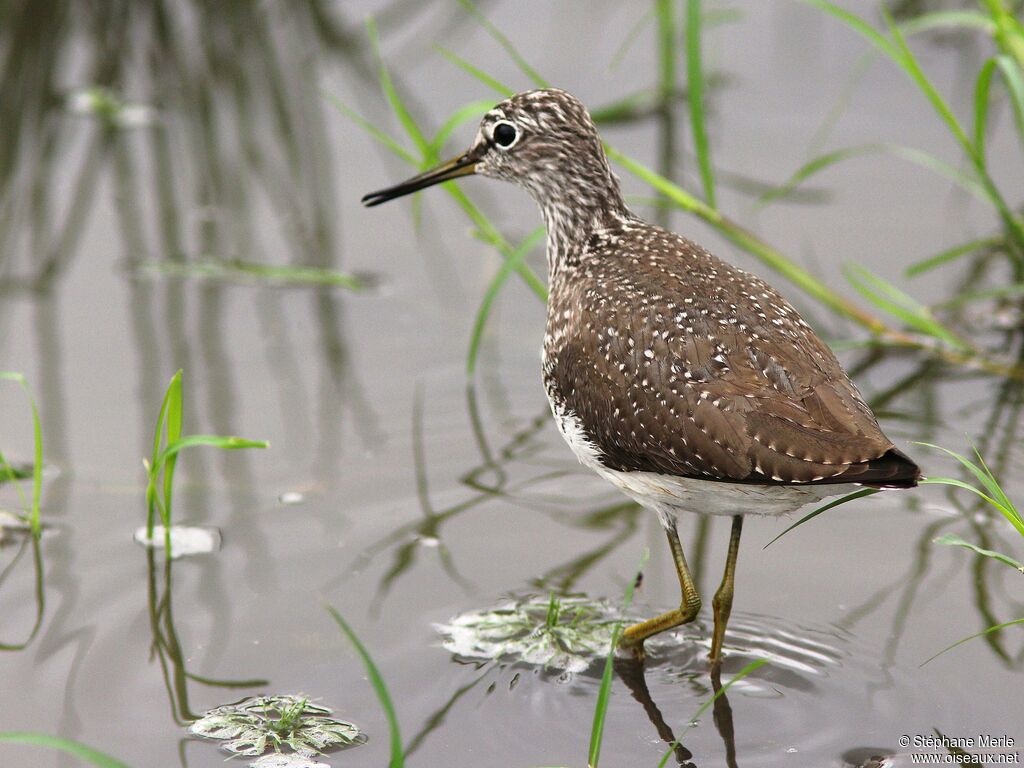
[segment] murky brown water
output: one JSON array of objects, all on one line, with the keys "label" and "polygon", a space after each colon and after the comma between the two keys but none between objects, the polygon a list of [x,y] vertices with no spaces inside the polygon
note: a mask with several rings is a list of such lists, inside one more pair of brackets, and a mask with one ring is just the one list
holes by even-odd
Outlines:
[{"label": "murky brown water", "polygon": [[[371,766],[388,761],[387,726],[359,660],[322,607],[336,605],[369,647],[393,692],[411,765],[584,765],[599,674],[596,668],[567,682],[522,665],[461,663],[442,648],[432,624],[524,592],[573,591],[619,600],[646,547],[651,549],[637,610],[660,611],[678,599],[659,524],[577,466],[549,421],[536,359],[544,317],[540,303],[516,282],[502,296],[477,376],[464,374],[465,350],[479,298],[498,265],[498,256],[468,235],[467,221],[439,189],[423,197],[419,226],[407,201],[367,212],[357,198],[409,173],[324,99],[331,93],[399,136],[377,87],[361,18],[378,12],[385,57],[424,124],[436,127],[456,106],[493,95],[433,51],[438,42],[517,88],[529,86],[503,52],[456,6],[441,4],[104,4],[103,10],[45,2],[9,6],[0,22],[0,281],[0,370],[22,370],[33,385],[43,418],[47,464],[41,625],[25,649],[0,652],[0,730],[30,730],[78,739],[136,766],[218,766],[224,753],[186,736],[183,724],[206,709],[258,692],[309,694],[365,728],[370,743],[329,758],[332,765]],[[961,637],[1024,614],[1017,573],[930,540],[947,531],[1021,556],[1007,526],[975,517],[971,500],[930,488],[839,508],[763,550],[785,522],[752,518],[745,533],[723,681],[756,657],[769,659],[692,728],[687,721],[713,691],[704,658],[710,618],[686,629],[676,647],[654,652],[644,676],[626,668],[616,680],[602,756],[604,766],[655,766],[671,738],[680,736],[695,765],[845,766],[897,751],[901,734],[1009,735],[1021,742],[1021,633],[974,641],[922,667],[921,662]],[[744,9],[742,21],[709,31],[705,56],[727,82],[712,95],[711,142],[721,171],[777,184],[801,164],[865,48],[853,35],[805,6],[772,3]],[[924,170],[884,156],[853,161],[813,181],[828,201],[755,210],[750,196],[725,185],[720,206],[839,285],[838,265],[857,262],[902,284],[905,265],[994,227],[994,216]],[[896,441],[927,440],[965,451],[970,435],[996,460],[1011,496],[1022,494],[1017,395],[982,377],[950,376],[912,356],[883,359],[856,376]],[[490,3],[486,12],[544,75],[596,107],[655,81],[653,30],[648,26],[616,67],[608,67],[635,20],[619,3]],[[176,369],[185,369],[187,430],[269,439],[272,449],[228,454],[197,448],[180,464],[175,518],[223,530],[221,553],[174,562],[171,574],[131,540],[145,516],[143,467],[163,389]],[[892,66],[873,65],[826,146],[894,140],[955,160],[954,148],[922,99]],[[379,276],[376,290],[277,288],[172,279],[127,268],[133,262],[201,256],[319,265]],[[1,546],[0,643],[18,644],[31,634],[38,606],[32,546],[15,538]],[[155,124],[104,134],[99,122],[64,110],[65,94],[98,83],[158,110]],[[713,593],[724,561],[728,524],[684,519],[683,539],[705,596]],[[509,234],[524,235],[540,222],[525,194],[475,178],[462,184]],[[966,112],[977,49],[924,46],[928,69]],[[0,448],[14,459],[31,459],[31,428],[21,392],[6,383],[0,393]],[[604,129],[615,146],[655,166],[660,123],[655,118]],[[768,278],[769,272],[696,221],[676,214],[669,223]],[[1020,193],[1019,149],[1005,131],[989,145],[1011,191]],[[73,765],[72,759],[35,748],[2,745],[0,765]],[[833,337],[847,331],[776,276],[775,281]],[[918,297],[944,297],[955,269],[912,283]],[[44,292],[17,290],[10,282],[50,267],[54,277]],[[909,448],[929,468],[953,471],[921,448]],[[695,163],[687,156],[676,165],[693,188]],[[466,124],[447,149],[457,151],[475,131]],[[677,115],[679,145],[688,145],[683,107]],[[637,181],[625,178],[627,193],[647,194]]]}]

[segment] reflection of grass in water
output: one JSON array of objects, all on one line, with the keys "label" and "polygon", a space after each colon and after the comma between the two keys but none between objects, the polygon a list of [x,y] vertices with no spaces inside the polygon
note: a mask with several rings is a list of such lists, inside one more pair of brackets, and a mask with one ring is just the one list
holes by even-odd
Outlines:
[{"label": "reflection of grass in water", "polygon": [[147,505],[147,539],[152,543],[156,518],[158,513],[164,528],[164,547],[169,557],[171,553],[171,525],[174,476],[178,454],[187,447],[208,446],[228,450],[269,447],[269,442],[241,438],[211,435],[182,435],[183,402],[182,387],[182,371],[178,370],[171,379],[160,410],[154,435],[152,459],[144,462],[148,478],[146,493]]},{"label": "reflection of grass in water", "polygon": [[141,263],[137,267],[138,271],[177,277],[203,279],[230,282],[250,282],[283,285],[333,286],[356,290],[366,287],[366,281],[356,276],[334,270],[308,266],[288,266],[264,264],[234,259],[203,259],[184,262],[165,260]]}]

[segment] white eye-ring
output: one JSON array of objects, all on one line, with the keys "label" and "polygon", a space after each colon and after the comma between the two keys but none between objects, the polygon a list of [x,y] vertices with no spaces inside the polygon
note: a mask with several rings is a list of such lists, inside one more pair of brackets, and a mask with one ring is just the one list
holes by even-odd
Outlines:
[{"label": "white eye-ring", "polygon": [[513,124],[506,121],[502,121],[495,124],[492,130],[492,136],[494,144],[501,149],[505,150],[509,149],[516,144],[519,138],[519,129]]}]

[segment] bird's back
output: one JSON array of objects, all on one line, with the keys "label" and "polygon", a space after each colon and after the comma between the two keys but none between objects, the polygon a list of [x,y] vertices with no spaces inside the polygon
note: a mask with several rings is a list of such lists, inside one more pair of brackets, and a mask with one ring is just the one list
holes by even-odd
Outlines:
[{"label": "bird's back", "polygon": [[759,484],[859,483],[884,487],[912,487],[920,477],[918,467],[895,448],[830,350],[780,294],[759,279],[720,260],[685,238],[633,218],[594,232],[553,275],[544,348],[546,387],[555,409],[572,415],[579,439],[591,446],[602,467],[621,472],[650,472],[681,477]]}]

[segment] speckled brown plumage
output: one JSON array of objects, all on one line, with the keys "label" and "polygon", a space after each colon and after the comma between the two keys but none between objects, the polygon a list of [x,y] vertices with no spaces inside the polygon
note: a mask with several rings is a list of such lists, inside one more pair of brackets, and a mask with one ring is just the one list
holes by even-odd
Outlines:
[{"label": "speckled brown plumage", "polygon": [[760,483],[854,482],[883,485],[905,485],[917,479],[916,468],[896,451],[829,349],[781,296],[761,280],[725,263],[684,238],[633,218],[613,218],[591,233],[577,255],[553,275],[544,349],[546,385],[550,398],[577,416],[605,467],[620,471],[644,471],[705,479]]}]

